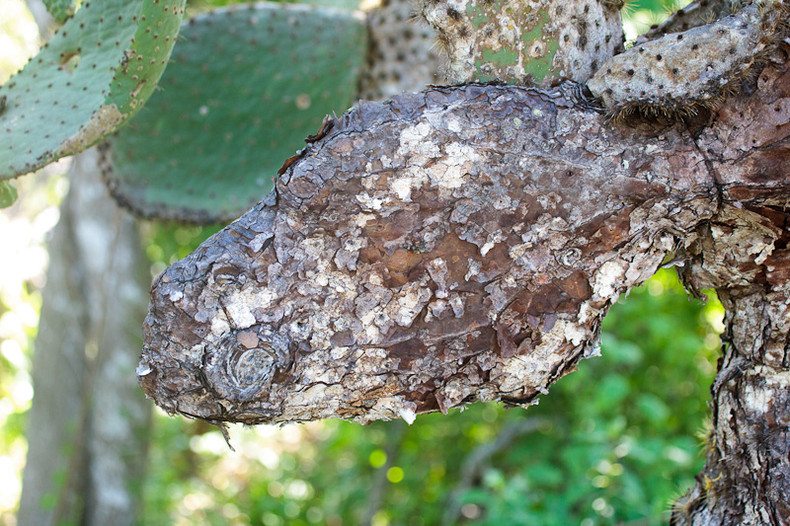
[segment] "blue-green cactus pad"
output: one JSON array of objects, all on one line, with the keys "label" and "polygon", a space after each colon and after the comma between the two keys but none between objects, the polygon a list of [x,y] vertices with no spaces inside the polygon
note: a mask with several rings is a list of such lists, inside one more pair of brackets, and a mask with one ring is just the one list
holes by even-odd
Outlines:
[{"label": "blue-green cactus pad", "polygon": [[5,100],[5,107],[0,114],[0,180],[15,177],[37,169],[61,157],[81,151],[115,129],[137,111],[150,94],[165,67],[183,16],[185,0],[93,0],[85,2],[28,64],[0,88],[0,100]]},{"label": "blue-green cactus pad", "polygon": [[109,140],[105,153],[105,172],[112,195],[142,216],[205,223],[232,219],[265,196],[272,188],[274,178],[283,161],[305,146],[304,137],[317,131],[325,114],[344,112],[353,101],[366,48],[366,31],[360,13],[315,6],[262,3],[223,9],[201,14],[185,23],[168,67],[160,82],[160,89],[130,124]]}]

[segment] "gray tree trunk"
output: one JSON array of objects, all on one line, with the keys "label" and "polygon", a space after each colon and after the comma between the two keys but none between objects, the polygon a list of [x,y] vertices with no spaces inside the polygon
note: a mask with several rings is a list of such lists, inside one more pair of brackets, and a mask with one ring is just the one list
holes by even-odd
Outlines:
[{"label": "gray tree trunk", "polygon": [[27,430],[28,448],[18,520],[19,525],[82,524],[90,525],[129,524],[135,523],[148,438],[150,406],[134,382],[134,369],[140,345],[139,327],[144,314],[149,280],[147,262],[140,248],[136,222],[107,197],[96,163],[96,153],[92,149],[75,158],[71,173],[71,188],[61,207],[61,217],[49,245],[50,262],[33,362],[34,397]]}]

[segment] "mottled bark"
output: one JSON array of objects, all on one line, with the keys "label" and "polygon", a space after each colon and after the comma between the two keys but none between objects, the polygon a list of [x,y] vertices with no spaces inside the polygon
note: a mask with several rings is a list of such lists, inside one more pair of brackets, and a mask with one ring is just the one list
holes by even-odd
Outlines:
[{"label": "mottled bark", "polygon": [[783,75],[763,74],[759,92],[747,103],[726,107],[715,124],[701,134],[698,142],[715,174],[722,201],[736,206],[722,205],[714,219],[700,227],[698,239],[689,249],[689,259],[681,268],[681,274],[692,289],[715,287],[726,311],[722,350],[717,377],[711,389],[713,397],[713,427],[707,440],[707,465],[697,477],[697,484],[679,501],[672,519],[675,524],[790,525],[790,338],[790,199],[786,190],[790,184],[790,139],[790,76],[786,71]]},{"label": "mottled bark", "polygon": [[138,325],[143,316],[148,279],[147,262],[140,249],[135,222],[108,198],[96,166],[95,152],[89,151],[76,158],[71,174],[72,186],[61,208],[61,218],[49,246],[50,262],[34,356],[33,382],[35,392],[27,429],[28,449],[18,521],[20,525],[77,524],[95,525],[135,523],[141,479],[144,470],[150,407],[138,391],[131,375],[140,341]]},{"label": "mottled bark", "polygon": [[471,85],[400,96],[387,103],[364,103],[346,115],[278,183],[277,196],[258,205],[158,279],[145,328],[147,343],[139,373],[145,388],[163,407],[215,421],[286,422],[338,416],[363,421],[400,417],[411,420],[416,413],[447,409],[477,400],[503,399],[515,403],[529,403],[584,356],[595,355],[601,317],[620,293],[652,275],[681,232],[714,215],[714,182],[690,136],[674,129],[656,137],[611,129],[598,114],[578,109],[560,90],[550,92],[512,87]]},{"label": "mottled bark", "polygon": [[380,103],[360,103],[287,169],[274,194],[161,275],[154,285],[139,373],[141,386],[165,409],[214,422],[284,422],[336,417],[366,421],[401,417],[410,422],[418,412],[442,411],[480,399],[527,405],[585,357],[596,355],[601,318],[620,294],[646,280],[669,255],[681,266],[689,286],[717,286],[728,310],[730,344],[714,388],[716,433],[712,453],[688,513],[674,515],[677,523],[784,523],[790,518],[782,496],[790,493],[786,453],[787,405],[787,206],[790,190],[786,167],[790,158],[790,75],[784,67],[766,69],[753,96],[729,99],[712,126],[693,130],[613,127],[579,100],[576,86],[565,82],[552,91],[487,85],[438,88]]}]

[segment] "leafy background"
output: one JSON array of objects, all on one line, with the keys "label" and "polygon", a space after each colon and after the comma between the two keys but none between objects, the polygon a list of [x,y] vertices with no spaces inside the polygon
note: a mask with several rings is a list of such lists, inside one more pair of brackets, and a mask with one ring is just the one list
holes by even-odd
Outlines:
[{"label": "leafy background", "polygon": [[[708,387],[714,375],[723,311],[715,298],[703,305],[689,300],[671,270],[663,270],[613,307],[604,324],[603,357],[582,362],[580,370],[563,378],[531,409],[504,409],[500,404],[475,404],[465,411],[421,416],[411,427],[401,422],[380,422],[364,427],[352,423],[332,421],[281,427],[232,428],[233,453],[214,427],[155,412],[147,478],[140,482],[144,497],[141,522],[148,525],[237,524],[267,525],[352,524],[505,524],[509,525],[608,524],[650,525],[666,522],[670,501],[688,487],[705,460],[699,438],[707,413]],[[20,180],[20,203],[0,213],[0,237],[6,250],[0,258],[0,465],[0,525],[13,525],[25,452],[25,414],[31,401],[30,369],[46,261],[43,239],[57,219],[57,204],[67,187],[57,164],[41,176]],[[21,0],[2,0],[0,10],[0,81],[4,81],[35,49],[34,26]],[[144,223],[145,250],[151,261],[152,275],[186,254],[216,229]],[[642,0],[628,4],[627,36],[635,36],[671,9],[658,0]],[[203,0],[191,3],[193,8],[231,2]],[[496,438],[513,434],[511,442],[501,445]]]}]

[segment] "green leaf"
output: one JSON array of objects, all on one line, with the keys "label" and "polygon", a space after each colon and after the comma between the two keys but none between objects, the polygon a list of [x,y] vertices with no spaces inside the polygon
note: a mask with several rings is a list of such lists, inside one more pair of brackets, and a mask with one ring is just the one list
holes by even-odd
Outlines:
[{"label": "green leaf", "polygon": [[0,181],[0,208],[6,208],[12,205],[16,201],[18,194],[16,187],[12,183],[5,181]]},{"label": "green leaf", "polygon": [[0,180],[11,178],[33,171],[61,157],[81,151],[114,130],[140,109],[144,101],[149,97],[166,65],[183,16],[185,0],[94,0],[85,2],[75,15],[66,22],[36,56],[19,72],[0,88],[0,100],[5,100],[5,107],[0,114],[0,135],[4,146],[0,150]]},{"label": "green leaf", "polygon": [[641,394],[637,403],[644,417],[656,425],[661,425],[669,418],[671,411],[664,401],[654,395],[649,393]]},{"label": "green leaf", "polygon": [[106,179],[114,197],[142,216],[206,223],[232,219],[264,197],[273,188],[273,180],[284,161],[305,145],[303,138],[316,132],[326,114],[344,112],[353,100],[366,48],[366,30],[360,16],[344,10],[298,5],[258,4],[243,7],[222,9],[196,16],[185,25],[159,90],[135,119],[108,142]]}]

